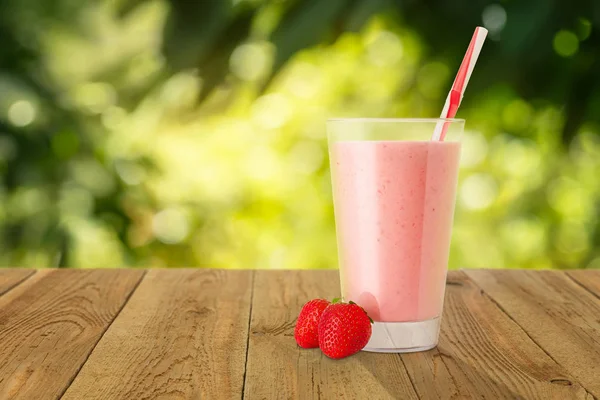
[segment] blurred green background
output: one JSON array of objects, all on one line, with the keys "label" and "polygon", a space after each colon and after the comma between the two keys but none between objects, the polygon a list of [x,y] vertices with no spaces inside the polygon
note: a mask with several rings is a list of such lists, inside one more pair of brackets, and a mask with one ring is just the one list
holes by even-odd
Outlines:
[{"label": "blurred green background", "polygon": [[54,0],[0,0],[0,266],[42,267],[191,266],[233,268],[336,268],[337,258],[324,120],[331,116],[437,117],[476,24],[490,31],[458,116],[467,120],[450,267],[537,268],[600,268],[598,213],[600,191],[600,3],[596,1],[531,1],[239,0]]}]

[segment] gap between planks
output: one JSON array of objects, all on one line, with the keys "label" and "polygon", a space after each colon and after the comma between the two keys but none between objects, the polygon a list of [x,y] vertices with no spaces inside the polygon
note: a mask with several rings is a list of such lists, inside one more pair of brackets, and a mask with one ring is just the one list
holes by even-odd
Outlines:
[{"label": "gap between planks", "polygon": [[409,382],[410,382],[414,392],[416,396],[419,396],[419,392],[418,390],[415,382],[414,379],[409,372],[409,369],[408,369],[404,359],[402,358],[402,354],[398,354],[398,356],[405,370],[408,377]]},{"label": "gap between planks", "polygon": [[[457,397],[464,398],[526,398],[559,399],[570,398],[591,399],[591,393],[552,357],[501,307],[478,285],[462,271],[451,271],[448,275],[444,313],[440,335],[440,345],[437,349],[426,352],[403,354],[399,355],[409,373],[409,378],[422,398],[453,399]],[[569,389],[554,385],[557,377],[570,379]],[[471,336],[463,336],[466,324]],[[482,361],[489,372],[482,372]]]},{"label": "gap between planks", "polygon": [[576,278],[573,276],[567,271],[566,270],[565,275],[565,276],[585,291],[589,293],[596,298],[600,300],[600,294],[595,292],[590,288],[582,283]]},{"label": "gap between planks", "polygon": [[[256,293],[255,288],[257,271],[252,271],[251,278],[250,309],[249,307],[247,338],[246,343],[243,378],[241,398],[243,399],[245,395],[245,389],[247,381],[247,369],[249,357],[251,328],[254,309],[254,304]],[[103,338],[106,332],[129,303],[131,298],[145,278],[148,271],[144,269],[139,279],[131,291],[126,298],[123,304],[114,317],[106,327],[95,344],[88,354],[84,362],[71,379],[64,390],[59,397],[62,397],[66,391],[77,377],[79,373],[98,344]],[[538,342],[534,340],[524,328],[491,296],[472,278],[468,276],[468,280],[480,290],[481,294],[487,298],[523,332],[531,341],[534,344],[550,358],[560,365]],[[0,295],[7,293],[25,282],[38,272],[34,270],[17,282],[13,284]],[[592,292],[567,273],[565,273],[570,280],[574,281],[577,285],[582,287],[586,292],[590,292],[594,297],[598,298],[598,295]],[[569,373],[569,379],[578,384],[583,388],[585,387]],[[410,374],[407,374],[414,389],[416,384]],[[405,370],[406,370],[406,365],[401,355],[399,355]],[[441,362],[446,361],[441,356]]]},{"label": "gap between planks", "polygon": [[249,343],[244,398],[334,398],[419,399],[401,359],[395,354],[379,354],[363,352],[342,360],[330,360],[317,349],[299,349],[293,338],[293,332],[296,318],[303,304],[314,298],[339,297],[340,284],[337,271],[309,271],[305,270],[283,271],[266,271],[258,270],[254,282],[255,290]]},{"label": "gap between planks", "polygon": [[[479,289],[481,294],[487,298],[523,332],[529,339],[529,340],[545,353],[548,357],[558,365],[564,368],[568,375],[568,380],[578,385],[586,391],[587,393],[586,399],[590,398],[594,400],[598,398],[582,383],[580,379],[575,378],[575,374],[566,366],[558,360],[531,335],[525,327],[502,306],[499,301],[490,294],[474,279],[467,273],[470,271],[477,271],[478,269],[473,270],[464,268],[459,270],[464,273],[468,280],[474,284]],[[581,283],[566,271],[559,271],[567,280],[571,281],[582,290],[590,294],[599,300],[600,298],[594,291]],[[513,270],[513,272],[522,271],[524,270]]]},{"label": "gap between planks", "polygon": [[[131,271],[40,269],[32,277],[0,298],[0,336],[2,344],[0,351],[0,397],[33,399],[50,397],[57,398],[84,361],[90,348],[95,345],[105,326],[112,321],[113,317],[142,274],[143,270]],[[4,287],[30,272],[23,270],[19,272],[0,271],[0,284]]]},{"label": "gap between planks", "polygon": [[147,273],[147,269],[144,269],[139,279],[136,283],[115,315],[112,320],[108,323],[103,331],[94,345],[90,350],[86,356],[85,361],[81,364],[80,368],[76,371],[72,377],[65,386],[64,390],[60,394],[57,398],[61,399],[77,377],[84,366],[85,366],[94,350],[103,338],[105,334],[129,302],[130,299],[136,291],[141,283],[145,277]]},{"label": "gap between planks", "polygon": [[255,282],[256,270],[253,270],[251,276],[251,283],[250,304],[247,329],[246,352],[245,356],[243,378],[242,385],[241,398],[244,399],[245,395],[245,390],[247,375],[247,371],[249,352],[251,329],[252,314],[253,310],[254,299],[255,285],[254,287]]},{"label": "gap between planks", "polygon": [[[252,271],[173,269],[149,269],[146,276],[125,307],[106,333],[75,380],[65,393],[62,399],[105,399],[174,397],[183,398],[240,398],[245,360],[248,316],[250,305],[251,281]],[[116,376],[120,384],[113,384]]]},{"label": "gap between planks", "polygon": [[[532,337],[522,325],[518,323],[514,317],[510,315],[504,307],[484,290],[481,286],[478,285],[476,281],[467,276],[468,278],[475,286],[479,288],[481,294],[485,296],[488,299],[518,327],[526,336],[552,360],[559,365],[561,364],[545,349]],[[585,387],[578,382],[577,382],[580,386]]]},{"label": "gap between planks", "polygon": [[[31,270],[27,270],[29,273],[25,275],[5,288],[0,289],[0,296],[2,296],[14,289],[29,279],[38,272],[34,269]],[[22,271],[19,269],[14,269],[14,271]]]}]

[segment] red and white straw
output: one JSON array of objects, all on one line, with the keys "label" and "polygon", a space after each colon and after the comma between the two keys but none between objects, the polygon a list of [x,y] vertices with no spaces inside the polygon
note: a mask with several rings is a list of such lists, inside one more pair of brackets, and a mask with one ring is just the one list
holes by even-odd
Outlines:
[{"label": "red and white straw", "polygon": [[[484,27],[477,27],[462,62],[450,91],[443,109],[440,118],[454,118],[461,102],[469,80],[488,32]],[[443,141],[445,137],[448,123],[440,121],[436,126],[432,139],[438,141]]]}]

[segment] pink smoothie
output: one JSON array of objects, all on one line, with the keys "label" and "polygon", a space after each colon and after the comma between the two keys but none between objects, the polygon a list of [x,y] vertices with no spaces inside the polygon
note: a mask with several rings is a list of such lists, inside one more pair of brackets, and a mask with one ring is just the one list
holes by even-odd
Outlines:
[{"label": "pink smoothie", "polygon": [[330,154],[343,296],[346,301],[352,300],[364,307],[375,321],[396,322],[427,320],[441,315],[445,285],[456,190],[460,150],[460,142],[412,141],[344,141],[333,143]]}]

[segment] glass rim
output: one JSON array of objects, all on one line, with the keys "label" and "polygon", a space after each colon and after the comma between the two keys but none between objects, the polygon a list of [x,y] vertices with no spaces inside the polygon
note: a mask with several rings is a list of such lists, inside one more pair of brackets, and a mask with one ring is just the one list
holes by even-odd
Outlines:
[{"label": "glass rim", "polygon": [[326,122],[360,122],[383,123],[436,123],[440,122],[457,123],[464,123],[466,119],[456,118],[374,118],[354,117],[350,117],[346,118],[342,117],[340,118],[328,118]]}]

